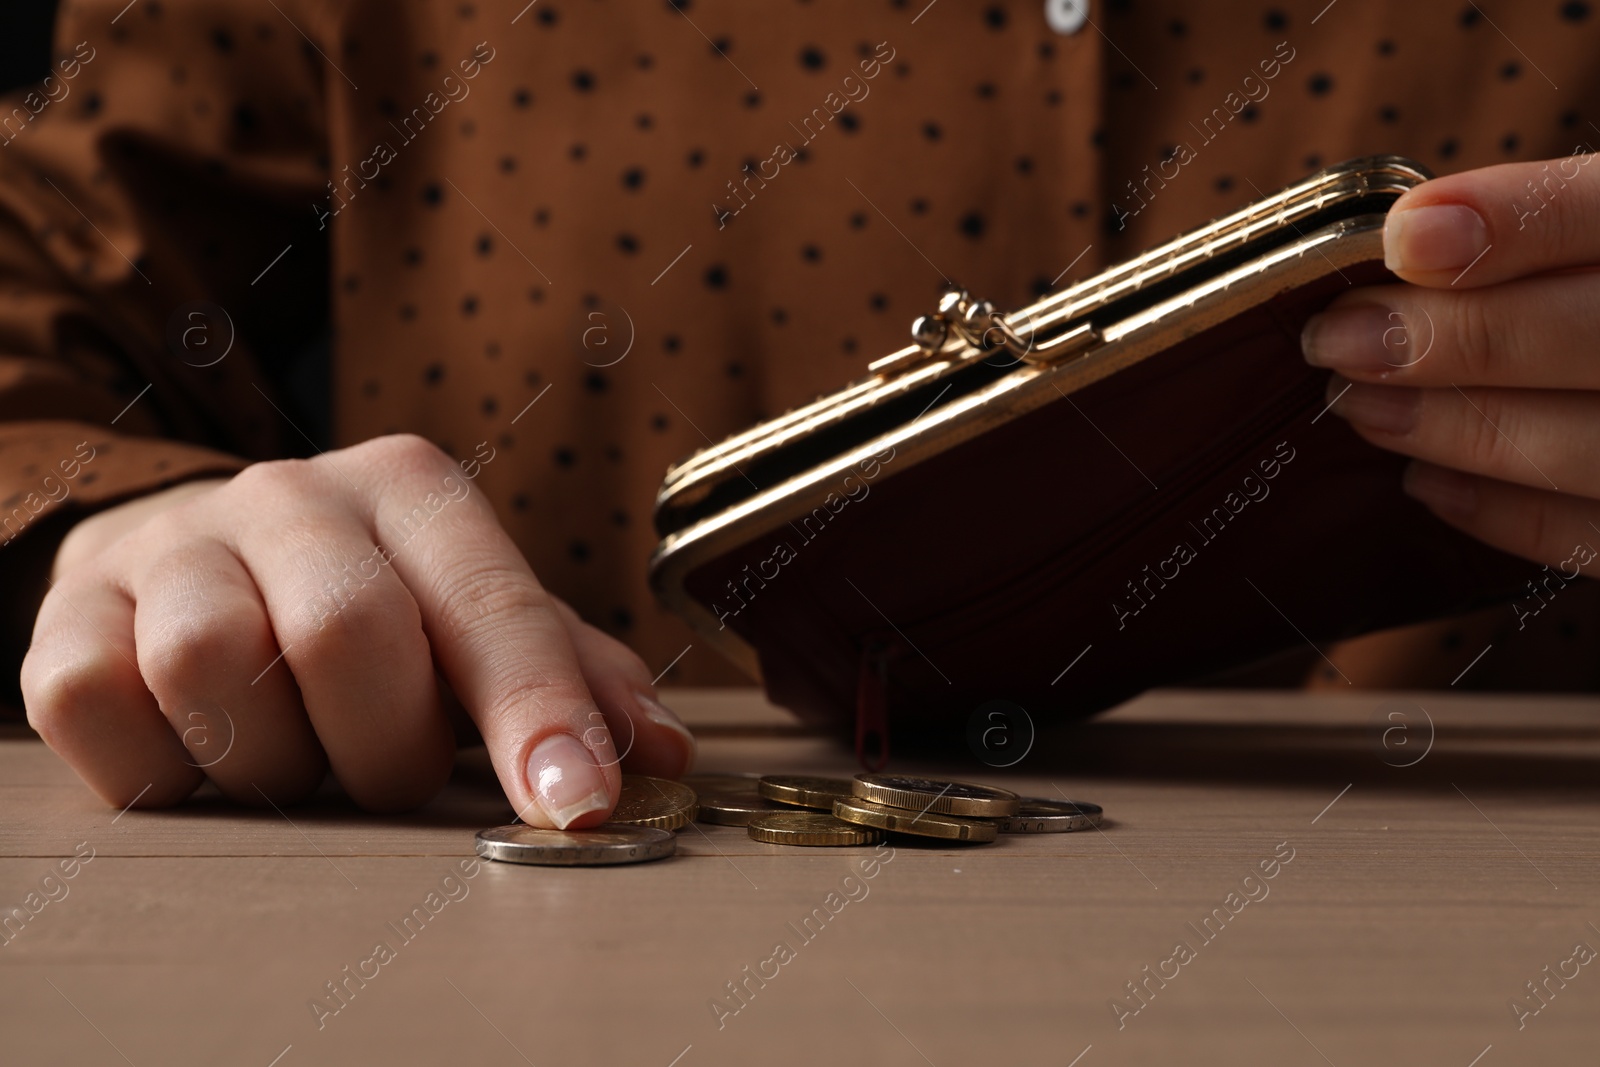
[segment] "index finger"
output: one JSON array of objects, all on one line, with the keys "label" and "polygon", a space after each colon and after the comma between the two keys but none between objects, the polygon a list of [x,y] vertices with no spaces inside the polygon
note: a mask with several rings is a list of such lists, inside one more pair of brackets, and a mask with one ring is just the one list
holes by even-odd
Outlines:
[{"label": "index finger", "polygon": [[621,780],[612,739],[585,684],[567,629],[555,606],[482,497],[447,456],[421,439],[400,444],[390,439],[374,469],[381,484],[364,486],[379,550],[416,600],[435,661],[482,734],[501,785],[521,818],[542,827],[590,826],[603,822],[617,801]]},{"label": "index finger", "polygon": [[1594,148],[1579,144],[1571,156],[1548,161],[1499,165],[1433,179],[1406,192],[1389,209],[1384,228],[1385,265],[1405,280],[1422,286],[1457,289],[1479,287],[1560,269],[1600,264],[1600,168]]}]

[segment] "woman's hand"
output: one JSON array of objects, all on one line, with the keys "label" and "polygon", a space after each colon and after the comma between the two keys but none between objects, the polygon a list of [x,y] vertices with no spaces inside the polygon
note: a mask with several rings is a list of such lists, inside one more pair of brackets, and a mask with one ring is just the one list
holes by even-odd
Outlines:
[{"label": "woman's hand", "polygon": [[688,732],[655,698],[649,670],[629,649],[587,624],[543,589],[464,471],[469,470],[420,438],[394,435],[304,461],[257,463],[228,481],[188,484],[99,513],[77,524],[59,549],[51,590],[42,604],[20,679],[31,725],[112,806],[178,803],[208,777],[230,798],[245,804],[288,803],[314,791],[328,768],[358,805],[381,812],[415,807],[434,796],[449,776],[455,745],[435,672],[441,674],[479,728],[508,799],[527,822],[548,828],[602,823],[618,798],[621,759],[647,773],[675,776],[689,767],[695,746]]},{"label": "woman's hand", "polygon": [[1486,542],[1539,563],[1572,563],[1578,545],[1600,541],[1600,272],[1600,168],[1593,153],[1542,163],[1502,165],[1432,180],[1404,194],[1389,210],[1384,235],[1386,263],[1409,284],[1364,288],[1344,295],[1306,326],[1302,344],[1309,363],[1336,370],[1327,394],[1333,409],[1374,445],[1415,457],[1405,473],[1404,489],[1445,521]]}]

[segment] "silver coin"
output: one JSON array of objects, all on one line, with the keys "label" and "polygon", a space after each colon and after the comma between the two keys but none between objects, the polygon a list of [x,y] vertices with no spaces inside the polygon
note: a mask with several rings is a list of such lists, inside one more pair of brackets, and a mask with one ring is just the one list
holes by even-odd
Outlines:
[{"label": "silver coin", "polygon": [[1053,833],[1068,832],[1095,827],[1102,821],[1103,809],[1093,803],[1037,798],[1021,798],[1018,814],[998,820],[1000,833]]},{"label": "silver coin", "polygon": [[478,855],[486,859],[529,865],[558,866],[599,866],[637,863],[669,857],[675,852],[676,836],[667,830],[618,824],[607,824],[587,830],[547,830],[519,824],[484,829],[476,835],[475,846]]}]

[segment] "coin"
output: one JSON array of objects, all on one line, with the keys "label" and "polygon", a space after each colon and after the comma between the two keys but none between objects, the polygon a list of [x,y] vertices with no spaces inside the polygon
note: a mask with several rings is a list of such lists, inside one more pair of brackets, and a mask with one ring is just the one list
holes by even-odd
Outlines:
[{"label": "coin", "polygon": [[770,775],[760,778],[759,791],[763,797],[788,805],[828,811],[836,798],[851,796],[852,784],[849,779],[792,775]]},{"label": "coin", "polygon": [[847,846],[873,844],[883,837],[879,830],[849,823],[824,812],[792,810],[760,815],[748,824],[748,835],[756,841],[795,846]]},{"label": "coin", "polygon": [[664,779],[635,775],[623,775],[621,794],[610,820],[613,823],[673,830],[686,825],[694,818],[697,794],[690,788],[680,783]]},{"label": "coin", "polygon": [[663,829],[612,824],[585,830],[547,830],[520,824],[481,830],[476,836],[475,847],[478,855],[486,859],[529,865],[558,866],[601,866],[634,863],[664,858],[675,853],[676,836]]},{"label": "coin", "polygon": [[1016,814],[1020,797],[1010,791],[976,784],[902,775],[862,774],[856,776],[853,785],[853,793],[855,797],[891,807],[966,817],[1001,818]]},{"label": "coin", "polygon": [[903,833],[946,840],[985,843],[995,841],[997,834],[997,825],[995,821],[959,817],[940,813],[921,812],[888,806],[852,797],[836,799],[833,809],[834,816],[847,822]]},{"label": "coin", "polygon": [[785,810],[784,806],[769,800],[754,792],[704,794],[699,798],[696,818],[699,822],[735,826],[748,825],[755,817],[769,812]]},{"label": "coin", "polygon": [[678,781],[694,790],[701,797],[714,793],[755,792],[761,775],[754,773],[707,773],[683,775]]},{"label": "coin", "polygon": [[999,819],[999,833],[1052,833],[1067,832],[1096,827],[1101,821],[1103,809],[1091,803],[1066,800],[1061,801],[1037,798],[1021,798],[1018,814]]}]

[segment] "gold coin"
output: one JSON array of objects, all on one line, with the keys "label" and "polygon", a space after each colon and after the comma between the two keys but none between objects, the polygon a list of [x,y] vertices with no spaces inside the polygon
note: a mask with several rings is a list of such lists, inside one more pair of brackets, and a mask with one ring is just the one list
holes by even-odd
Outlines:
[{"label": "gold coin", "polygon": [[623,775],[620,799],[609,821],[613,823],[673,830],[688,824],[694,817],[696,806],[696,794],[692,789],[678,782],[646,776]]},{"label": "gold coin", "polygon": [[831,809],[834,800],[841,796],[848,797],[852,791],[852,782],[847,779],[811,776],[789,775],[768,775],[761,778],[759,784],[759,792],[761,796],[787,805],[827,811]]},{"label": "gold coin", "polygon": [[855,797],[891,807],[965,817],[1002,818],[1017,814],[1020,798],[1008,790],[969,783],[902,775],[860,774],[853,781],[853,793]]},{"label": "gold coin", "polygon": [[699,797],[717,793],[755,792],[761,775],[753,773],[706,773],[684,775],[679,781],[693,789]]},{"label": "gold coin", "polygon": [[937,813],[916,811],[892,807],[857,798],[841,798],[835,801],[833,812],[835,817],[847,822],[896,832],[946,840],[979,843],[994,842],[999,828],[993,821],[960,817]]},{"label": "gold coin", "polygon": [[752,839],[764,842],[796,846],[848,846],[874,844],[881,839],[881,833],[877,830],[843,821],[823,812],[792,810],[760,815],[748,824],[748,833]]},{"label": "gold coin", "polygon": [[699,796],[697,821],[722,825],[741,826],[748,825],[755,817],[774,811],[785,811],[784,806],[769,800],[752,791],[741,792],[716,793]]}]

